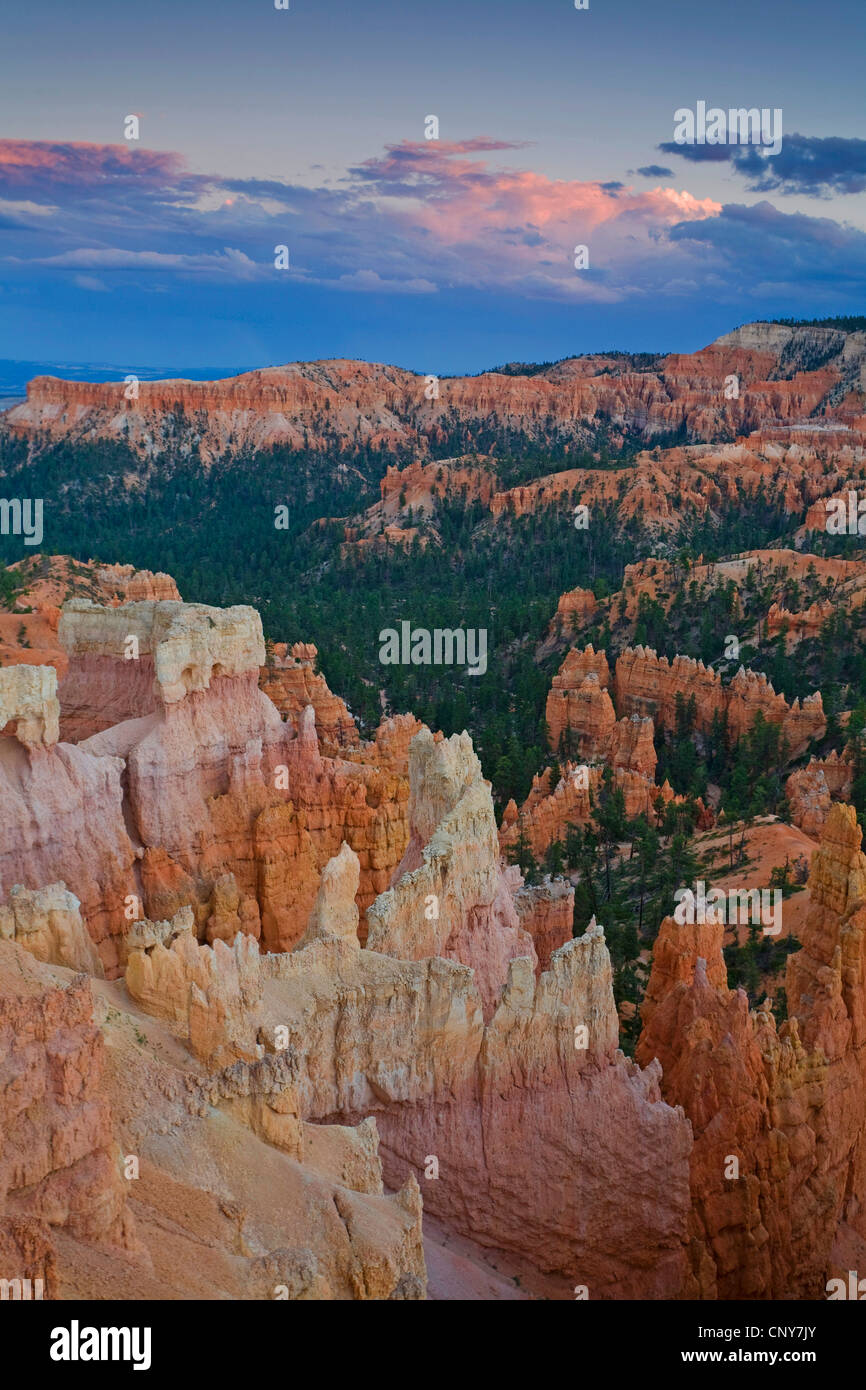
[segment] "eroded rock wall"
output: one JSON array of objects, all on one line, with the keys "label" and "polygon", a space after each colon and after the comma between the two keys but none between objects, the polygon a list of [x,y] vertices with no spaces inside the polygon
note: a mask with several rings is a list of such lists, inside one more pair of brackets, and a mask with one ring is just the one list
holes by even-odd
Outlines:
[{"label": "eroded rock wall", "polygon": [[369,948],[407,960],[440,955],[473,967],[487,1015],[492,1012],[506,978],[508,963],[515,955],[529,956],[535,966],[535,952],[531,936],[522,930],[509,887],[499,863],[499,843],[491,794],[466,733],[439,742],[424,728],[410,743],[409,846],[394,876],[394,885],[368,909]]},{"label": "eroded rock wall", "polygon": [[653,970],[642,1015],[644,1027],[635,1053],[640,1063],[661,1062],[663,1094],[672,1105],[681,1105],[693,1126],[695,1141],[691,1157],[691,1296],[733,1298],[820,1298],[846,1228],[863,1237],[864,1143],[866,1139],[866,862],[853,809],[836,803],[829,814],[819,850],[814,854],[809,884],[811,899],[801,950],[788,958],[786,984],[789,1019],[778,1029],[768,1007],[750,1013],[744,992],[728,990],[722,954],[723,925],[663,923],[655,946]]}]

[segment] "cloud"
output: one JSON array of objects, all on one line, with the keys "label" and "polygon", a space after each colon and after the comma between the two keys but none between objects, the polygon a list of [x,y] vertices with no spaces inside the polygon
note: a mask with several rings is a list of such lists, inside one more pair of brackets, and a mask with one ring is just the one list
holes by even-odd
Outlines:
[{"label": "cloud", "polygon": [[[614,265],[619,258],[634,259],[629,242],[646,250],[648,242],[663,237],[665,229],[686,219],[713,217],[722,205],[668,188],[637,193],[617,181],[606,183],[555,179],[523,169],[495,167],[476,156],[475,142],[402,142],[352,171],[368,192],[382,221],[401,237],[404,246],[414,246],[414,268],[443,288],[460,285],[481,289],[503,289],[527,297],[609,301],[620,296]],[[591,271],[577,273],[574,267],[574,247],[580,243],[590,246]]]},{"label": "cloud", "polygon": [[742,147],[738,146],[717,144],[711,145],[685,144],[681,145],[675,142],[663,142],[656,147],[663,152],[670,154],[677,154],[693,162],[699,163],[716,162],[724,163],[734,159]]},{"label": "cloud", "polygon": [[[183,283],[264,289],[271,314],[285,312],[283,296],[299,289],[388,296],[425,296],[482,291],[508,300],[556,300],[568,306],[634,304],[641,312],[686,301],[741,304],[771,288],[800,305],[809,294],[817,306],[863,295],[866,278],[865,234],[832,219],[785,215],[766,201],[748,209],[663,185],[639,190],[621,183],[552,178],[512,162],[522,145],[481,136],[471,140],[402,142],[348,170],[336,185],[311,187],[277,178],[250,180],[188,174],[177,155],[115,147],[0,141],[0,191],[7,194],[10,226],[0,225],[0,256],[11,280],[30,283],[66,276],[79,289],[161,293],[173,303]],[[289,246],[291,271],[274,270],[277,245]],[[589,267],[575,269],[575,246],[589,247]],[[670,171],[650,164],[637,172],[662,180]]]},{"label": "cloud", "polygon": [[102,281],[98,277],[86,275],[76,275],[73,279],[73,283],[78,287],[87,291],[96,292],[108,292],[108,286]]},{"label": "cloud", "polygon": [[[465,140],[401,142],[347,172],[336,187],[310,187],[277,179],[225,179],[188,174],[177,155],[129,148],[13,141],[0,142],[0,183],[14,186],[16,198],[38,199],[54,208],[41,236],[29,234],[21,247],[5,245],[7,264],[44,270],[95,271],[134,278],[139,286],[149,274],[154,289],[179,278],[272,279],[275,245],[289,246],[292,270],[281,275],[280,287],[303,282],[364,293],[423,294],[459,288],[499,290],[525,297],[610,301],[618,296],[617,260],[633,258],[629,243],[660,243],[666,229],[685,219],[716,216],[721,205],[668,188],[638,193],[618,181],[555,180],[523,168],[502,167],[501,157],[524,148],[523,144],[481,136]],[[574,267],[574,246],[591,243],[591,269],[578,275]]]},{"label": "cloud", "polygon": [[673,171],[669,168],[656,164],[651,164],[644,166],[638,167],[635,172],[639,175],[650,178],[673,178]]},{"label": "cloud", "polygon": [[[168,254],[152,251],[133,251],[115,248],[82,248],[43,258],[35,258],[28,263],[56,269],[83,269],[96,268],[106,271],[147,271],[151,270],[225,275],[237,279],[249,279],[260,275],[266,267],[255,264],[244,252],[227,246],[221,254],[190,255],[186,254]],[[82,277],[76,277],[76,283],[80,283]]]},{"label": "cloud", "polygon": [[437,287],[433,282],[420,278],[409,280],[385,280],[374,270],[359,270],[349,274],[342,275],[335,281],[318,282],[328,284],[335,288],[365,292],[419,294],[437,293]]},{"label": "cloud", "polygon": [[748,179],[747,188],[756,191],[778,191],[784,194],[797,193],[826,198],[836,194],[856,194],[866,190],[866,140],[840,137],[809,137],[795,133],[783,136],[781,149],[776,156],[768,156],[756,145],[709,145],[665,143],[658,146],[661,152],[678,155],[692,162],[730,162],[736,172]]},{"label": "cloud", "polygon": [[154,192],[164,199],[194,199],[208,183],[207,179],[184,172],[182,158],[174,153],[142,149],[135,144],[101,145],[79,142],[53,142],[0,139],[0,187],[19,198],[31,199],[35,202],[60,201],[64,193],[72,192],[78,198],[115,199],[120,194]]},{"label": "cloud", "polygon": [[712,263],[716,272],[729,277],[728,298],[736,281],[749,296],[788,295],[802,300],[811,293],[817,302],[828,302],[832,297],[841,306],[862,300],[866,290],[866,232],[831,219],[784,213],[767,201],[751,206],[737,204],[725,205],[719,217],[703,224],[685,223],[671,230],[671,239],[686,248],[689,256]]},{"label": "cloud", "polygon": [[50,205],[46,206],[28,199],[22,200],[0,199],[0,212],[12,218],[30,218],[38,216],[48,216],[57,210]]}]

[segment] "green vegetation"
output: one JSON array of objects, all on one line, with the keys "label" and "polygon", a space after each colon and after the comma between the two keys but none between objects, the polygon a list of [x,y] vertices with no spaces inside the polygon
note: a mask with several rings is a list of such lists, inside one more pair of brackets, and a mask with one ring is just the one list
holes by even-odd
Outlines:
[{"label": "green vegetation", "polygon": [[866,316],[835,316],[831,317],[808,319],[782,318],[770,320],[769,322],[790,327],[807,327],[812,326],[836,328],[846,332],[855,332],[866,331]]},{"label": "green vegetation", "polygon": [[[45,498],[46,551],[169,571],[186,598],[221,605],[250,602],[260,610],[268,639],[316,641],[322,668],[368,732],[380,720],[382,689],[392,710],[410,709],[447,734],[466,728],[472,733],[500,810],[510,796],[525,799],[533,776],[549,761],[543,720],[546,695],[560,655],[537,664],[535,656],[561,593],[580,584],[602,596],[620,588],[626,564],[653,553],[658,543],[637,518],[623,527],[614,522],[613,505],[593,509],[589,530],[579,532],[570,522],[577,494],[534,516],[494,518],[464,494],[439,498],[430,520],[416,519],[422,537],[407,548],[345,552],[343,522],[377,500],[379,480],[394,456],[357,444],[348,452],[333,450],[275,450],[210,466],[170,449],[155,466],[114,442],[51,445],[29,462],[20,441],[3,441],[0,474],[17,478],[17,491]],[[498,486],[513,486],[565,466],[628,467],[629,453],[614,460],[599,432],[595,454],[558,443],[530,444],[517,433],[492,426],[471,441],[462,425],[456,422],[439,450],[443,460],[475,448],[495,451]],[[381,666],[378,633],[406,619],[416,626],[487,628],[490,657],[487,677],[476,678],[449,667]],[[638,636],[665,651],[696,649],[688,629],[697,624],[698,654],[710,654],[733,627],[728,601],[695,592],[666,616],[658,605],[644,602]],[[687,527],[683,557],[720,547],[763,545],[786,524],[775,491],[771,498],[758,491],[747,513],[726,507],[718,531],[706,520]],[[664,767],[677,791],[703,792],[704,768],[688,742]],[[0,559],[7,563],[31,553],[17,537],[0,537]],[[588,634],[615,656],[616,630]],[[171,428],[178,436],[196,427],[178,408]],[[274,529],[274,508],[289,507],[289,530]]]},{"label": "green vegetation", "polygon": [[[392,457],[356,450],[349,463],[326,454],[279,450],[207,469],[198,459],[169,458],[156,467],[143,465],[121,446],[104,443],[50,448],[26,468],[23,453],[14,445],[0,461],[0,473],[24,469],[28,494],[47,497],[45,550],[105,562],[121,561],[173,574],[186,599],[221,605],[248,602],[260,610],[267,639],[316,641],[323,671],[368,731],[380,721],[383,688],[393,711],[409,709],[447,734],[467,728],[492,781],[500,810],[510,795],[522,800],[546,758],[544,706],[557,657],[539,666],[533,657],[563,590],[579,584],[619,586],[625,565],[639,552],[648,554],[652,541],[637,521],[625,534],[615,528],[611,511],[594,510],[589,531],[574,530],[568,498],[559,509],[519,518],[506,515],[494,521],[486,509],[460,495],[439,499],[434,516],[419,529],[431,544],[343,553],[344,523],[327,519],[354,515],[378,497],[378,481]],[[381,666],[379,632],[406,619],[424,628],[487,628],[490,657],[487,677],[477,678],[451,667]],[[0,558],[7,563],[29,553],[17,537],[0,538]],[[275,530],[274,507],[288,504],[290,530]],[[550,461],[538,454],[522,464],[546,472]],[[504,470],[522,465],[507,454]]]},{"label": "green vegetation", "polygon": [[14,606],[15,598],[21,586],[15,575],[4,568],[0,568],[0,610],[11,610]]}]

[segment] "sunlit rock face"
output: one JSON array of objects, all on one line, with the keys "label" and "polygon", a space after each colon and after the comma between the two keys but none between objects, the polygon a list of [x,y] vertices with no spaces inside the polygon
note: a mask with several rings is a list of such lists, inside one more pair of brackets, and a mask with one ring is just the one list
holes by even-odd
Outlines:
[{"label": "sunlit rock face", "polygon": [[0,735],[14,736],[25,748],[50,748],[58,742],[60,708],[57,696],[57,676],[53,667],[21,664],[0,669]]},{"label": "sunlit rock face", "polygon": [[62,966],[97,977],[104,975],[102,963],[80,914],[80,903],[63,883],[56,883],[33,892],[17,884],[9,893],[7,906],[0,905],[0,938],[15,941],[41,961]]},{"label": "sunlit rock face", "polygon": [[821,738],[827,728],[820,691],[789,704],[782,695],[778,696],[764,674],[740,669],[728,686],[723,686],[719,673],[699,662],[679,655],[671,662],[650,648],[638,645],[623,652],[617,660],[614,684],[617,709],[623,714],[636,714],[652,717],[656,725],[675,732],[677,695],[688,703],[694,695],[697,729],[704,734],[711,730],[714,716],[726,716],[730,738],[736,740],[751,728],[759,711],[769,723],[779,724],[791,758],[800,756],[813,738]]},{"label": "sunlit rock face", "polygon": [[[740,328],[695,353],[661,356],[651,369],[636,370],[632,359],[601,354],[565,360],[530,376],[495,373],[452,379],[437,399],[425,396],[425,376],[391,366],[350,360],[329,360],[272,367],[217,381],[140,381],[136,400],[126,399],[124,383],[81,383],[43,375],[28,383],[27,400],[6,413],[3,428],[14,438],[121,438],[146,459],[172,449],[184,456],[195,446],[204,462],[279,445],[302,448],[349,448],[358,442],[377,449],[416,448],[422,455],[456,419],[476,448],[491,419],[539,440],[553,427],[558,439],[588,445],[599,419],[616,429],[638,433],[651,445],[654,438],[681,429],[691,441],[734,439],[754,431],[788,430],[796,423],[819,434],[815,421],[863,429],[862,367],[866,356],[866,334],[822,327],[789,327],[758,322]],[[648,489],[642,503],[647,514],[665,500],[662,489]],[[735,397],[726,395],[723,383],[735,374],[741,387]],[[178,411],[195,422],[195,432],[177,426]]]}]

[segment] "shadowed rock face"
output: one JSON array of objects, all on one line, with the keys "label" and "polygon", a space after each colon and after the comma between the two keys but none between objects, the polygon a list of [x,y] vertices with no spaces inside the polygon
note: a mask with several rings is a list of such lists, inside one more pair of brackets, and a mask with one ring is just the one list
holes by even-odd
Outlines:
[{"label": "shadowed rock face", "polygon": [[866,1132],[866,862],[853,809],[837,804],[831,810],[810,874],[811,903],[801,951],[788,958],[786,981],[789,1017],[779,1030],[767,1007],[750,1014],[744,993],[727,990],[720,925],[681,925],[667,918],[659,932],[636,1057],[644,1065],[657,1058],[662,1066],[662,1092],[671,1104],[683,1106],[696,1136],[691,1157],[690,1284],[694,1296],[732,1298],[822,1298],[827,1274],[843,1259],[834,1252],[866,1234],[862,1205]]}]

